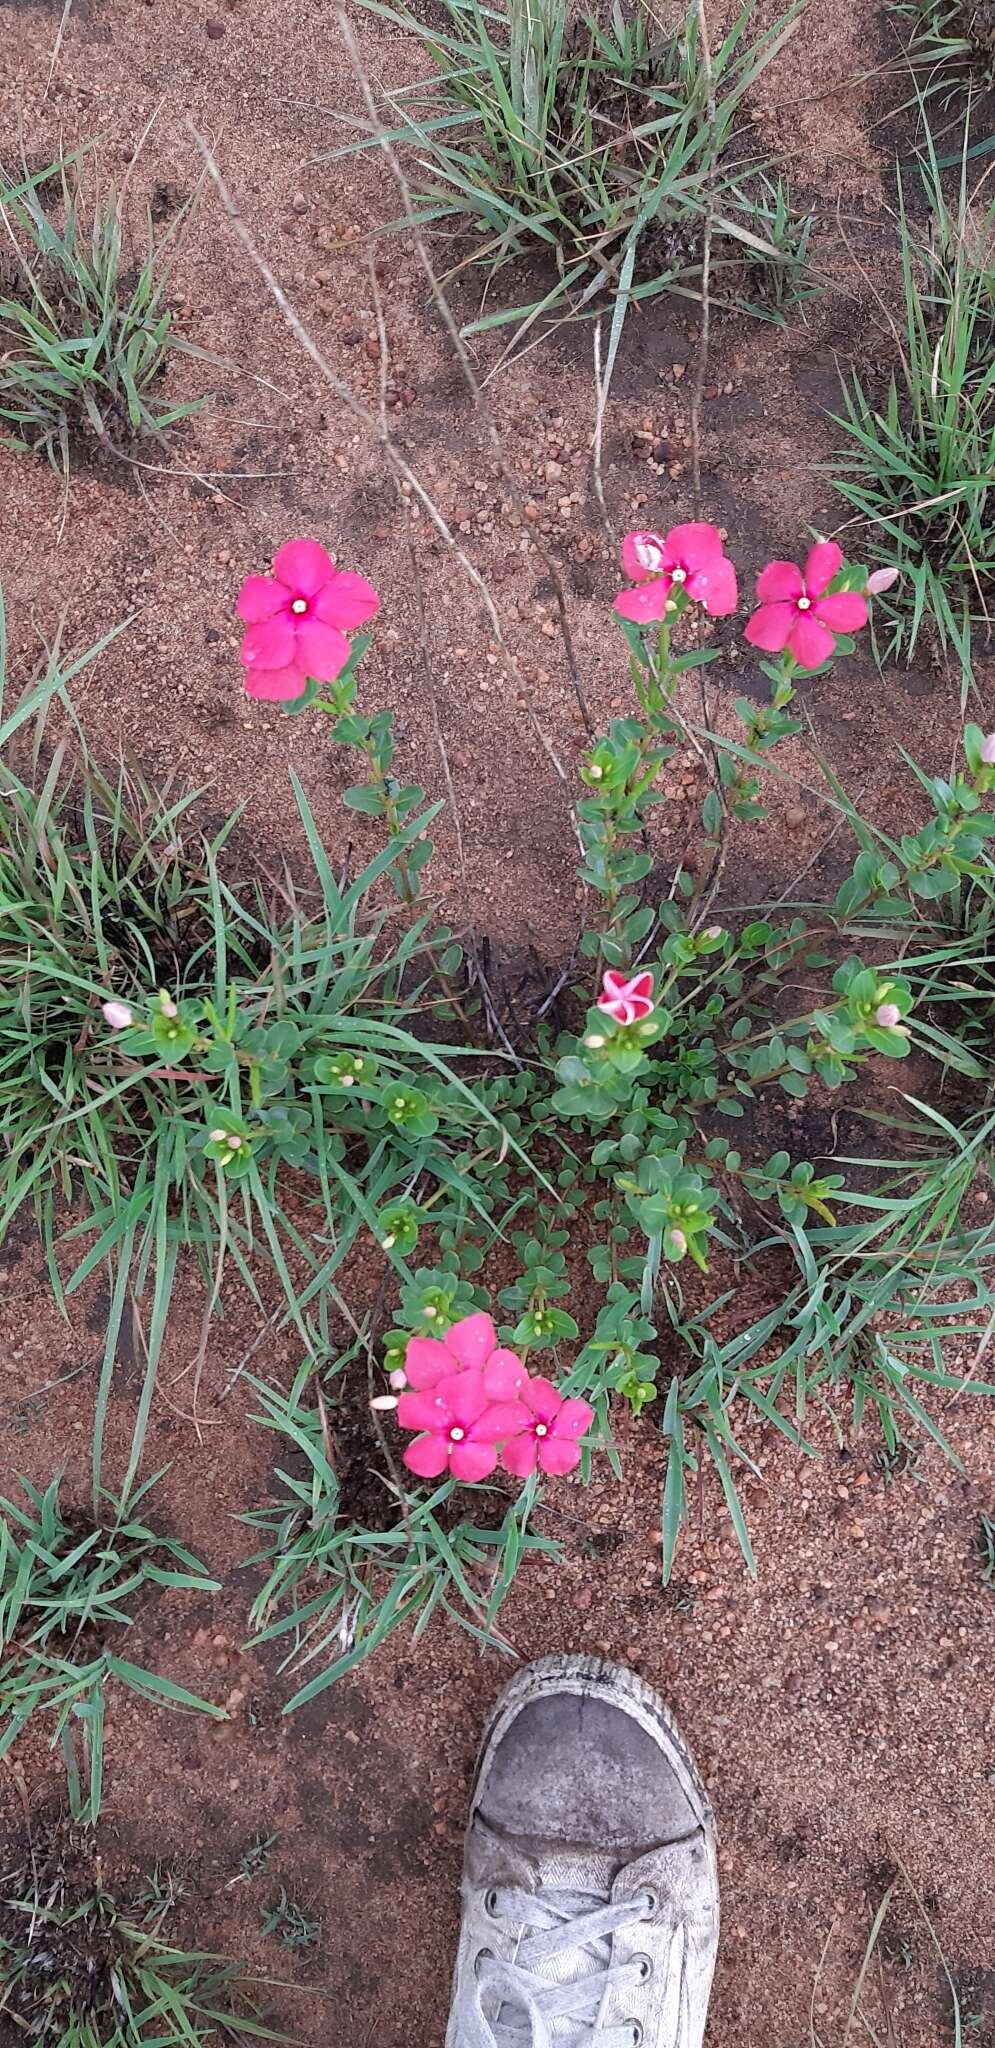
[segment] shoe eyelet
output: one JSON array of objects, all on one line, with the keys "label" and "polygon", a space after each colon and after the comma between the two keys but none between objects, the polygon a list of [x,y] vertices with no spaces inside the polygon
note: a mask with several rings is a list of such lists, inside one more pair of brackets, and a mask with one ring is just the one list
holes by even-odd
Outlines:
[{"label": "shoe eyelet", "polygon": [[644,1953],[639,1953],[630,1958],[638,1971],[640,1984],[646,1984],[651,1978],[653,1974],[653,1963],[651,1957]]},{"label": "shoe eyelet", "polygon": [[631,2044],[631,2048],[640,2048],[643,2041],[643,2029],[640,2021],[633,2021],[631,2024],[631,2031],[630,2036]]},{"label": "shoe eyelet", "polygon": [[659,1911],[659,1897],[652,1889],[647,1889],[642,1893],[645,1903],[643,1912],[641,1916],[642,1920],[650,1920],[655,1918]]},{"label": "shoe eyelet", "polygon": [[492,1888],[484,1894],[484,1909],[486,1916],[490,1919],[495,1918],[498,1897],[496,1889]]}]

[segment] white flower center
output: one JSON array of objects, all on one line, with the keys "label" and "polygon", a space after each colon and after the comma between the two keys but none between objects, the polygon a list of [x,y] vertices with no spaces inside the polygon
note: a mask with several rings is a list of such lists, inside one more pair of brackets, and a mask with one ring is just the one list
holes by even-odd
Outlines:
[{"label": "white flower center", "polygon": [[292,603],[290,608],[293,613],[299,616],[306,614],[308,607],[307,600],[302,597],[297,597]]},{"label": "white flower center", "polygon": [[800,612],[805,612],[811,608],[811,599],[807,596],[801,596],[797,601],[797,607]]},{"label": "white flower center", "polygon": [[460,1442],[464,1440],[465,1436],[465,1431],[462,1427],[454,1426],[450,1432],[450,1440],[454,1442]]},{"label": "white flower center", "polygon": [[686,580],[687,573],[685,569],[678,566],[673,569],[671,573],[671,579],[673,584],[683,584]]},{"label": "white flower center", "polygon": [[652,571],[659,569],[662,559],[661,549],[649,541],[642,540],[635,543],[635,552],[637,560],[642,568]]},{"label": "white flower center", "polygon": [[537,1438],[544,1438],[548,1433],[548,1426],[540,1422],[535,1426],[535,1434]]}]

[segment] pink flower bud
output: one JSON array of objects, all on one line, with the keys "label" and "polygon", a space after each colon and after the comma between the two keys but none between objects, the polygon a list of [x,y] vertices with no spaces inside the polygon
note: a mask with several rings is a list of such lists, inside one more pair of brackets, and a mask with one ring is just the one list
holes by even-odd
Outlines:
[{"label": "pink flower bud", "polygon": [[991,732],[984,737],[980,750],[980,758],[985,765],[995,765],[995,732]]},{"label": "pink flower bud", "polygon": [[109,999],[101,1004],[102,1014],[109,1027],[114,1030],[122,1030],[131,1026],[134,1020],[132,1011],[125,1003]]},{"label": "pink flower bud", "polygon": [[402,1368],[396,1368],[389,1375],[389,1384],[391,1388],[398,1392],[402,1391],[408,1384],[406,1371]]},{"label": "pink flower bud", "polygon": [[167,995],[164,993],[160,995],[160,1011],[162,1015],[168,1019],[176,1018],[178,1014],[178,1008],[175,1002]]},{"label": "pink flower bud", "polygon": [[887,565],[871,572],[865,586],[865,593],[872,596],[884,593],[894,585],[901,575],[901,570],[895,565]]},{"label": "pink flower bud", "polygon": [[722,938],[724,934],[724,928],[719,925],[712,925],[705,929],[704,937],[712,941],[716,941]]},{"label": "pink flower bud", "polygon": [[669,1233],[669,1238],[672,1248],[682,1254],[687,1250],[687,1240],[684,1232],[677,1228],[673,1228]]},{"label": "pink flower bud", "polygon": [[901,1023],[901,1013],[899,1007],[891,1002],[884,1002],[878,1006],[875,1015],[875,1021],[880,1028],[895,1028]]}]

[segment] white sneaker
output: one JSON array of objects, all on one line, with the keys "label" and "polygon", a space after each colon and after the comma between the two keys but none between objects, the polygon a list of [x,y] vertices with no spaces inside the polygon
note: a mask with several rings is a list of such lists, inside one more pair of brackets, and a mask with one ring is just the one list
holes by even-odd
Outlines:
[{"label": "white sneaker", "polygon": [[556,1655],[522,1668],[498,1700],[482,1743],[473,1792],[464,1861],[463,1914],[446,2048],[671,2048],[701,2048],[718,1939],[719,1914],[714,1817],[690,1754],[662,1700],[633,1673],[590,1656]]}]

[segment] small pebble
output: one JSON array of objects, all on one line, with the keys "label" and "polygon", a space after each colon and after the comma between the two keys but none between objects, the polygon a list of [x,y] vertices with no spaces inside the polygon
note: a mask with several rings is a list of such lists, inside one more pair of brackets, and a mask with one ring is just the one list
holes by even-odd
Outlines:
[{"label": "small pebble", "polygon": [[226,32],[226,24],[215,16],[207,19],[205,26],[207,35],[210,40],[219,40],[223,38]]}]

